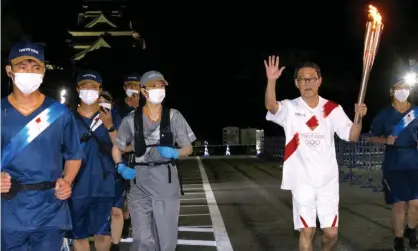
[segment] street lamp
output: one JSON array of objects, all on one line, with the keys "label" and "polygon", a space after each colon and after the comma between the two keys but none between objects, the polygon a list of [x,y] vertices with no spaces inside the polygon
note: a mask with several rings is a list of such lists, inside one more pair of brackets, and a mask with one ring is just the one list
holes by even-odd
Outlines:
[{"label": "street lamp", "polygon": [[414,72],[408,72],[404,77],[405,83],[412,87],[416,82],[417,84],[417,74]]}]

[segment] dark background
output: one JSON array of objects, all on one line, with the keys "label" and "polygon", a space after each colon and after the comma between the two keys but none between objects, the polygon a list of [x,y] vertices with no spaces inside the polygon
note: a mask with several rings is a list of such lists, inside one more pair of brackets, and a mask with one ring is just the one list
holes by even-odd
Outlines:
[{"label": "dark background", "polygon": [[[368,4],[372,4],[379,8],[385,26],[381,43],[370,78],[366,100],[370,113],[365,120],[365,131],[377,111],[389,103],[388,91],[393,76],[408,72],[408,60],[417,58],[418,33],[417,6],[412,0],[393,1],[388,0],[372,1],[345,0],[333,1],[296,1],[221,1],[192,1],[188,2],[170,1],[109,1],[117,6],[119,2],[125,2],[127,15],[133,23],[133,27],[146,41],[147,50],[133,49],[103,49],[89,54],[87,67],[100,70],[104,77],[104,87],[118,96],[122,95],[123,74],[134,71],[141,74],[145,71],[154,69],[162,72],[170,83],[167,98],[168,105],[181,111],[189,122],[199,139],[220,143],[223,127],[229,126],[265,128],[265,135],[281,134],[279,127],[265,121],[264,94],[266,80],[263,61],[270,54],[279,55],[282,63],[287,68],[277,87],[277,99],[297,97],[298,93],[294,86],[292,78],[295,64],[308,59],[317,63],[322,67],[323,83],[320,94],[325,97],[341,104],[351,119],[361,79],[364,35]],[[65,42],[70,36],[67,30],[76,28],[77,14],[82,8],[82,0],[60,1],[2,0],[2,65],[6,65],[8,52],[12,43],[21,39],[29,39],[46,44],[46,58],[52,63],[63,66],[65,70],[48,72],[43,85],[46,93],[57,98],[59,90],[64,87],[74,90],[75,71],[69,59],[74,54]],[[9,82],[2,71],[2,96],[7,95]],[[72,93],[71,101],[76,102],[76,95]]]}]

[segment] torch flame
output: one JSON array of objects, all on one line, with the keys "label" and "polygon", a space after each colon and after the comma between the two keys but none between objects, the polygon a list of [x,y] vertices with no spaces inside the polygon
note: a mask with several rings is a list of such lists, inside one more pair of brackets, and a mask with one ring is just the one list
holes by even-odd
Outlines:
[{"label": "torch flame", "polygon": [[382,22],[382,17],[379,12],[377,8],[371,5],[369,5],[369,18],[370,16],[373,20],[374,25],[378,24]]}]

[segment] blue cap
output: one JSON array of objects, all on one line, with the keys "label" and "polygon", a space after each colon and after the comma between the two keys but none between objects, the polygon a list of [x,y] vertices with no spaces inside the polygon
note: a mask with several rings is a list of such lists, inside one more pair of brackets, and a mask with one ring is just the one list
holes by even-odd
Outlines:
[{"label": "blue cap", "polygon": [[124,82],[125,84],[129,83],[136,84],[140,84],[140,82],[141,76],[138,74],[129,74],[124,77]]},{"label": "blue cap", "polygon": [[391,86],[393,86],[401,82],[404,82],[405,81],[405,77],[403,76],[394,76],[391,81]]},{"label": "blue cap", "polygon": [[89,70],[79,74],[76,81],[77,85],[79,85],[85,82],[90,82],[98,85],[101,86],[103,81],[101,76],[97,71],[91,70]]},{"label": "blue cap", "polygon": [[142,75],[140,82],[142,87],[143,87],[148,83],[152,81],[163,81],[167,86],[168,84],[168,83],[165,79],[163,75],[159,72],[155,71],[149,71]]},{"label": "blue cap", "polygon": [[31,59],[39,63],[40,64],[44,64],[45,59],[44,58],[44,51],[43,47],[35,43],[27,41],[23,41],[25,42],[20,42],[13,45],[10,51],[9,58],[9,62],[12,64],[17,64],[25,60]]}]

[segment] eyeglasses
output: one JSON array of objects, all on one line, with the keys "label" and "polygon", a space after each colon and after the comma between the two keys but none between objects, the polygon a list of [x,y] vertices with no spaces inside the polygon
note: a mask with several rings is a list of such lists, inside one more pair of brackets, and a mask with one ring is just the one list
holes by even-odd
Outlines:
[{"label": "eyeglasses", "polygon": [[296,79],[298,83],[305,84],[310,84],[315,83],[318,79],[317,77],[313,77],[307,78],[299,77]]}]

